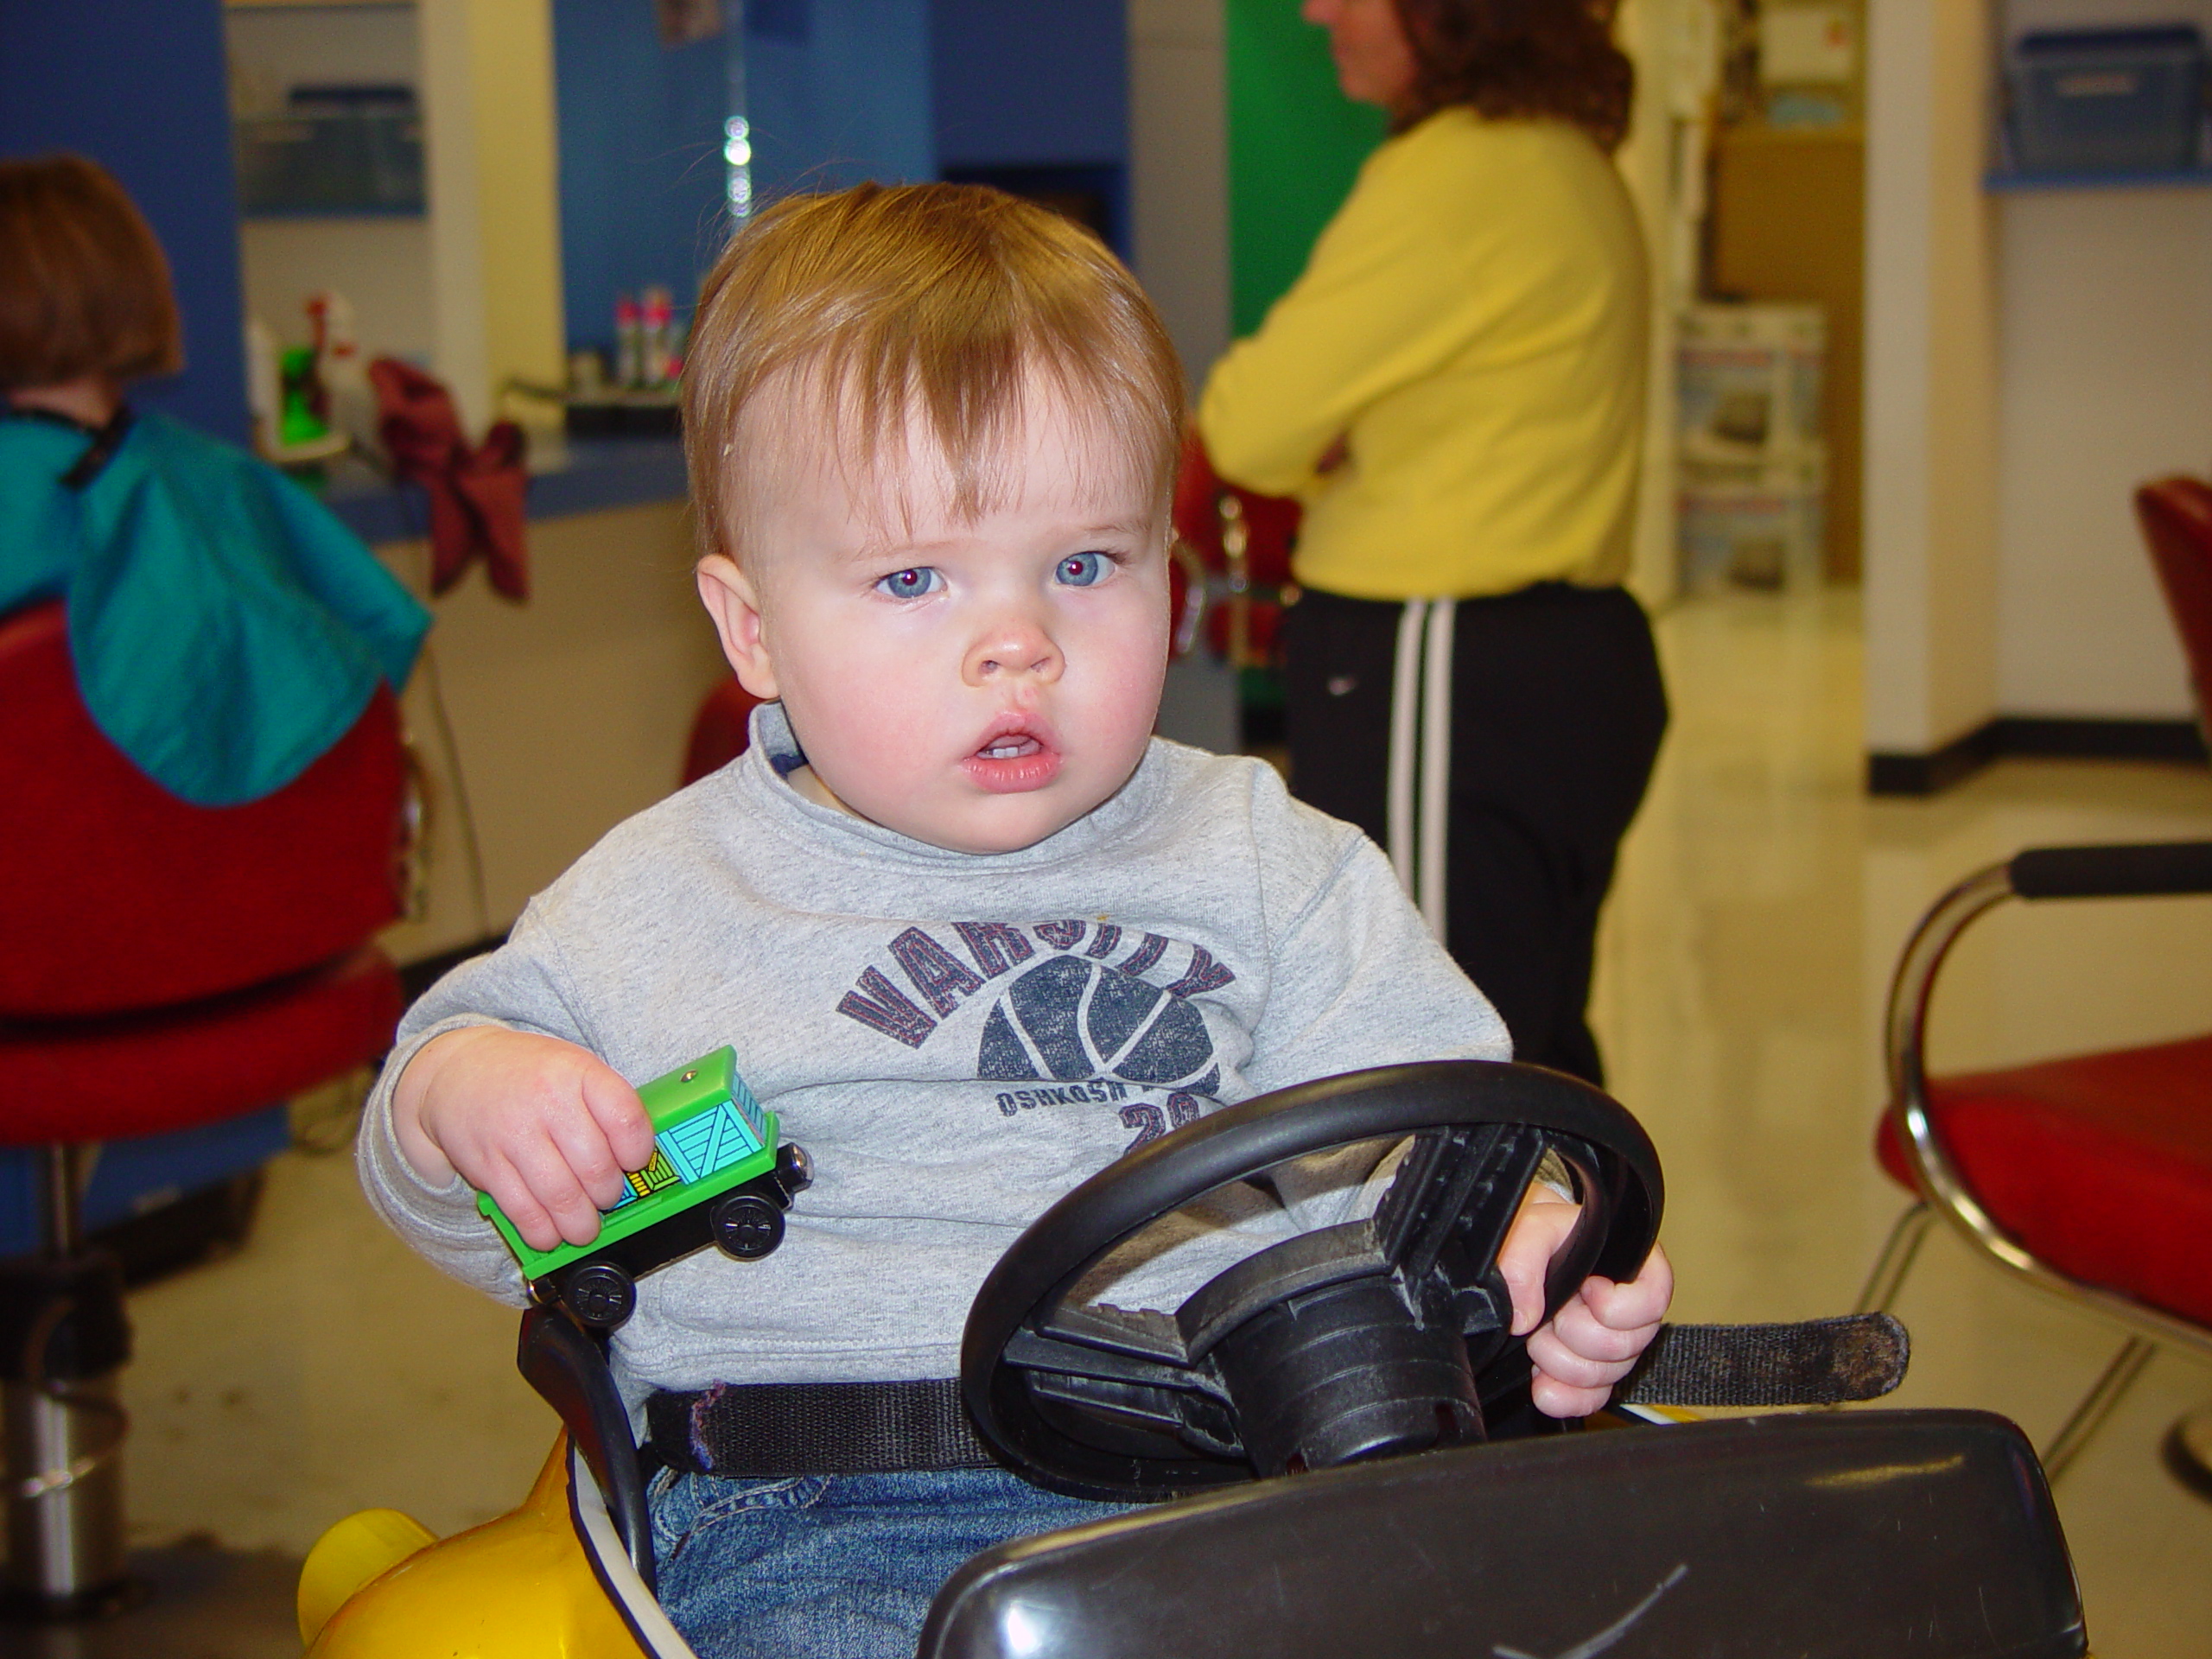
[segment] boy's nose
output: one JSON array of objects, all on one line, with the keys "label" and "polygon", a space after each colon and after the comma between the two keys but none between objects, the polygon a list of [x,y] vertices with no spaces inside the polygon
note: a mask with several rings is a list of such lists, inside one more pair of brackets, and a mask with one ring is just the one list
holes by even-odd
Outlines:
[{"label": "boy's nose", "polygon": [[1047,632],[1028,618],[1009,618],[992,628],[978,639],[968,655],[965,677],[970,684],[981,686],[1011,677],[1051,683],[1058,678],[1065,663],[1061,652]]}]

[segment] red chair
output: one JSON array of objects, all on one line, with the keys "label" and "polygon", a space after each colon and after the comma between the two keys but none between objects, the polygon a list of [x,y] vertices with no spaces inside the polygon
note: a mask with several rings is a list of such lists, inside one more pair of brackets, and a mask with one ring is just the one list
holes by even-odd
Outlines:
[{"label": "red chair", "polygon": [[749,721],[752,711],[763,700],[752,696],[734,676],[718,682],[702,702],[690,734],[681,782],[687,786],[735,760],[749,745]]},{"label": "red chair", "polygon": [[41,1255],[0,1264],[0,1372],[6,1395],[7,1599],[49,1617],[90,1613],[116,1604],[126,1589],[118,1462],[124,1429],[113,1381],[130,1347],[118,1265],[84,1244],[79,1205],[83,1150],[98,1142],[209,1123],[264,1107],[376,1058],[389,1047],[402,1002],[397,971],[367,941],[401,912],[411,795],[395,700],[381,689],[350,733],[289,786],[257,803],[215,810],[187,804],[148,779],[95,727],[79,695],[58,602],[0,620],[0,845],[8,849],[9,880],[0,887],[0,1143],[43,1147],[46,1169]]},{"label": "red chair", "polygon": [[[2177,476],[2143,486],[2136,493],[2137,512],[2173,620],[2188,659],[2202,733],[2209,753],[2212,751],[2212,485],[2194,478]],[[2212,1497],[2212,1407],[2206,1407],[2177,1423],[2167,1444],[2168,1462],[2183,1479]]]},{"label": "red chair", "polygon": [[2194,478],[2173,477],[2143,486],[2135,495],[2136,510],[2165,597],[2189,662],[2200,723],[2212,747],[2212,486]]},{"label": "red chair", "polygon": [[1996,1071],[1931,1079],[1925,1070],[1925,1031],[1934,980],[1954,943],[1972,921],[2011,897],[2029,900],[2212,893],[2212,842],[2031,849],[1967,878],[1931,908],[1904,949],[1886,1014],[1889,1108],[1877,1135],[1882,1166],[1916,1198],[1894,1230],[1861,1297],[1861,1310],[1886,1309],[1897,1294],[1930,1221],[1940,1214],[1982,1255],[2031,1282],[2109,1318],[2128,1334],[2113,1360],[2041,1455],[2054,1481],[2113,1408],[2162,1342],[2212,1357],[2212,1033],[2149,1046],[2067,1057]]}]

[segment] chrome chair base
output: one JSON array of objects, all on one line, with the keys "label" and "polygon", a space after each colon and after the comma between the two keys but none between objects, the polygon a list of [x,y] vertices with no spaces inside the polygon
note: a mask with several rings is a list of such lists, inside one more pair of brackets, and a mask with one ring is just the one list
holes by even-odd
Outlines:
[{"label": "chrome chair base", "polygon": [[126,1569],[120,1457],[124,1423],[112,1375],[57,1387],[10,1381],[4,1384],[8,1561],[0,1582],[0,1609],[16,1619],[64,1620],[101,1617],[129,1606],[134,1599]]},{"label": "chrome chair base", "polygon": [[2156,1344],[2145,1338],[2130,1336],[2053,1439],[2039,1452],[2048,1480],[2055,1484],[2126,1395],[2156,1352]]},{"label": "chrome chair base", "polygon": [[[2130,1336],[2039,1455],[2048,1480],[2054,1485],[2128,1393],[2157,1351],[2157,1344],[2146,1337]],[[1916,1200],[1898,1217],[1855,1306],[1858,1312],[1891,1312],[1937,1213],[1926,1201]],[[2194,1452],[2168,1452],[2170,1466],[2177,1455],[2193,1457],[2205,1495],[2212,1497],[2212,1406],[2176,1427],[2172,1445],[2195,1447]],[[2183,1436],[2184,1427],[2197,1423],[2194,1441]]]},{"label": "chrome chair base", "polygon": [[2186,1488],[2212,1502],[2212,1405],[2208,1405],[2178,1420],[2169,1431],[2162,1447],[2163,1459],[2169,1471]]},{"label": "chrome chair base", "polygon": [[1915,1200],[1896,1222],[1854,1306],[1854,1313],[1890,1312],[1936,1217],[1936,1211],[1923,1200]]}]

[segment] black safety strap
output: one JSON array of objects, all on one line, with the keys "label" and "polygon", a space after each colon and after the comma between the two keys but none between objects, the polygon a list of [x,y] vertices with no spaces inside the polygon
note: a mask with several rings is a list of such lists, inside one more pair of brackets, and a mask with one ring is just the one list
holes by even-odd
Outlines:
[{"label": "black safety strap", "polygon": [[[652,1454],[671,1469],[727,1478],[781,1478],[984,1467],[995,1462],[969,1425],[957,1379],[902,1382],[720,1386],[696,1393],[657,1392],[645,1403]],[[1697,1408],[1827,1406],[1881,1397],[1902,1382],[1910,1354],[1905,1327],[1886,1314],[1872,1313],[1781,1325],[1665,1325],[1612,1397],[1620,1402]]]},{"label": "black safety strap", "polygon": [[855,1474],[991,1466],[994,1461],[969,1424],[956,1378],[913,1381],[811,1384],[722,1385],[696,1393],[659,1392],[646,1401],[648,1436],[654,1455],[673,1469],[728,1478],[775,1478],[820,1474]]},{"label": "black safety strap", "polygon": [[1630,1376],[1613,1390],[1615,1402],[1697,1408],[1831,1405],[1878,1398],[1895,1389],[1904,1378],[1910,1354],[1905,1327],[1886,1313],[1865,1313],[1790,1324],[1726,1325],[1664,1325]]}]

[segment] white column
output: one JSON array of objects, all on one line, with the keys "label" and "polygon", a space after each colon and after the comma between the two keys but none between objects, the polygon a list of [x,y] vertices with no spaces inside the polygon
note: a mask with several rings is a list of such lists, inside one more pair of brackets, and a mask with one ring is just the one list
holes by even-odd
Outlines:
[{"label": "white column", "polygon": [[1998,450],[1997,270],[1994,210],[1982,188],[1992,47],[1986,0],[1872,0],[1869,9],[1865,514],[1866,741],[1870,751],[1926,754],[1976,729],[1994,715]]},{"label": "white column", "polygon": [[1130,185],[1135,269],[1161,314],[1195,390],[1229,342],[1230,318],[1224,21],[1221,0],[1131,0],[1128,9],[1130,91]]},{"label": "white column", "polygon": [[558,385],[565,370],[552,54],[549,0],[423,0],[420,9],[434,320],[433,367],[451,388],[472,435],[502,412],[548,420],[550,405],[518,403],[503,412],[499,389],[511,378]]}]

